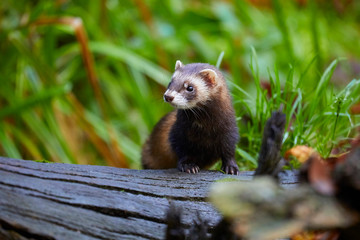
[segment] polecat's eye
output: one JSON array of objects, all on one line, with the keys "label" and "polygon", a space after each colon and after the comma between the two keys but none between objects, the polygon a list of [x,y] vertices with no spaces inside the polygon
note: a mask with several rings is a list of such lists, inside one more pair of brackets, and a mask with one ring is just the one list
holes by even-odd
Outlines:
[{"label": "polecat's eye", "polygon": [[193,87],[191,86],[189,86],[185,89],[189,92],[192,92],[193,91]]}]

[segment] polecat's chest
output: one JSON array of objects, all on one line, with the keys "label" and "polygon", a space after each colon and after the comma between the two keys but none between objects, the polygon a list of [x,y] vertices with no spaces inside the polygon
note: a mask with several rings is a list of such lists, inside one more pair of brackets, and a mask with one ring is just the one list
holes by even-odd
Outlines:
[{"label": "polecat's chest", "polygon": [[226,133],[223,127],[216,123],[208,120],[197,120],[183,125],[177,129],[176,136],[179,140],[189,143],[191,145],[195,145],[209,147],[219,145],[225,136],[226,138]]}]

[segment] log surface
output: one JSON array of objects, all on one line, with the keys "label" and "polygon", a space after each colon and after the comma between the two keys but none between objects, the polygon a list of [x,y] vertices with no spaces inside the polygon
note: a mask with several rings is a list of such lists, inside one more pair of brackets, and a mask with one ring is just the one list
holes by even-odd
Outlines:
[{"label": "log surface", "polygon": [[[248,181],[252,179],[253,172],[242,172],[237,176],[226,175],[215,171],[202,171],[196,174],[179,173],[176,169],[162,170],[134,170],[100,166],[62,164],[56,163],[41,163],[0,157],[0,239],[125,239],[163,239],[165,234],[165,216],[171,202],[182,208],[184,213],[182,221],[185,226],[190,226],[197,217],[197,212],[212,225],[216,224],[221,217],[211,204],[206,201],[209,188],[214,181],[226,178]],[[297,172],[288,171],[280,175],[280,182],[282,186],[287,187],[297,186]]]}]

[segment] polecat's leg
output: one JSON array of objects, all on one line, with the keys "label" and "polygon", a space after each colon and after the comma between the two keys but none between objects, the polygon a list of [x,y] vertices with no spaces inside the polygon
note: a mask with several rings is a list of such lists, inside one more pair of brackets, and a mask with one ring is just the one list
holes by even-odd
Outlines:
[{"label": "polecat's leg", "polygon": [[178,161],[177,167],[180,171],[190,173],[198,173],[200,170],[199,166],[193,162],[196,162],[190,157],[182,157],[184,158],[180,158]]},{"label": "polecat's leg", "polygon": [[237,175],[239,174],[239,171],[238,166],[234,158],[224,158],[226,157],[222,158],[222,168],[221,168],[226,174]]}]

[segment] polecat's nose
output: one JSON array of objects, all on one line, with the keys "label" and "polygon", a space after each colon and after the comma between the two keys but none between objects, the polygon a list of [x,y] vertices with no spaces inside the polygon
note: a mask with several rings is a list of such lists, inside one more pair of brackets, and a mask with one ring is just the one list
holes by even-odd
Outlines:
[{"label": "polecat's nose", "polygon": [[169,96],[165,94],[164,95],[164,100],[167,102],[172,102],[174,98],[173,96]]}]

